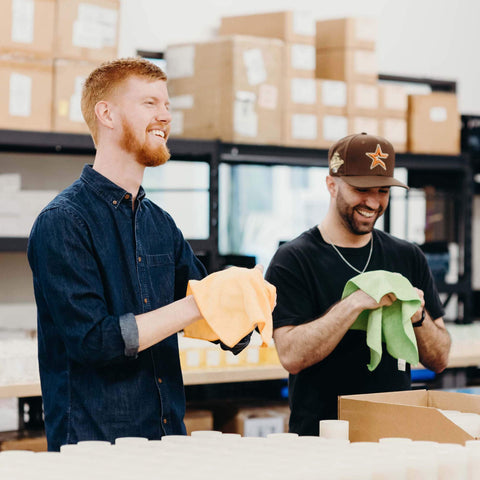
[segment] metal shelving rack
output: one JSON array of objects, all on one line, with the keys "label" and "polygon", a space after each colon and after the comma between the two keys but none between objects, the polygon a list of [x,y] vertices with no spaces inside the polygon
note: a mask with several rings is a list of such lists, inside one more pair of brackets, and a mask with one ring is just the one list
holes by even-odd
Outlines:
[{"label": "metal shelving rack", "polygon": [[[213,140],[169,139],[169,145],[173,160],[207,162],[210,168],[209,203],[209,238],[202,240],[190,240],[192,247],[204,262],[210,272],[223,268],[228,262],[228,257],[222,257],[218,251],[218,200],[219,164],[224,163],[232,165],[250,164],[271,166],[278,165],[328,167],[327,150],[295,148],[275,146],[234,144]],[[452,156],[397,154],[397,167],[407,168],[409,172],[409,183],[419,187],[426,178],[434,184],[446,185],[455,190],[459,199],[456,211],[460,217],[457,235],[463,247],[463,271],[456,285],[438,284],[439,291],[448,294],[447,302],[452,294],[457,294],[463,303],[463,318],[458,321],[464,323],[472,322],[473,296],[471,284],[472,230],[472,206],[474,187],[471,163],[468,155]],[[218,390],[227,394],[231,389],[238,394],[238,388],[253,389],[255,395],[264,398],[271,391],[278,391],[288,374],[279,365],[266,370],[262,368],[231,372],[200,372],[200,376],[186,372],[187,398],[203,398],[213,394],[218,395]],[[92,156],[95,152],[92,140],[88,135],[0,130],[0,152],[51,153]],[[0,388],[0,396],[11,395],[26,397],[18,400],[20,412],[27,403],[32,413],[32,421],[25,423],[21,420],[20,429],[42,429],[41,413],[42,409],[39,385],[29,385],[19,389],[14,385],[4,393]],[[0,252],[26,252],[27,238],[5,238],[0,237]],[[387,211],[384,218],[387,231],[391,220]],[[233,382],[243,382],[241,386]]]},{"label": "metal shelving rack", "polygon": [[[275,166],[276,165],[328,167],[327,149],[309,149],[262,145],[235,144],[212,140],[169,139],[169,145],[173,160],[207,162],[210,168],[209,203],[209,238],[190,241],[193,249],[203,260],[210,272],[223,268],[227,260],[218,253],[218,198],[219,164],[224,163],[233,165],[248,164]],[[397,155],[396,166],[408,169],[410,186],[422,186],[426,182],[451,189],[459,196],[456,212],[460,220],[457,234],[463,253],[462,272],[456,285],[438,284],[439,291],[449,295],[458,294],[462,300],[464,308],[463,317],[459,322],[470,323],[473,304],[473,298],[471,282],[472,232],[472,204],[474,191],[473,174],[469,156],[465,154],[457,156],[425,155],[402,153]],[[43,132],[23,132],[8,130],[0,130],[0,151],[31,153],[53,153],[79,155],[93,155],[95,151],[90,135]],[[17,252],[25,251],[27,246],[27,238],[18,238],[0,237],[0,251]],[[385,226],[388,231],[391,220],[388,210],[385,215]]]}]

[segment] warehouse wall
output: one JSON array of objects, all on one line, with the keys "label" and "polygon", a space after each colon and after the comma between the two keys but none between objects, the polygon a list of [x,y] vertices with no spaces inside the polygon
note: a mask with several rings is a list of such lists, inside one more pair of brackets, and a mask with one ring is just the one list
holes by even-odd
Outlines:
[{"label": "warehouse wall", "polygon": [[[364,1],[352,0],[337,0],[333,2],[306,0],[298,0],[294,3],[296,11],[308,11],[316,20],[347,16],[371,16],[378,19],[378,53],[379,69],[381,73],[454,80],[458,82],[460,112],[466,114],[480,114],[480,96],[477,91],[480,79],[480,65],[475,54],[475,45],[480,45],[480,30],[477,24],[480,17],[480,3],[476,0],[464,0],[457,2],[450,0],[371,0]],[[228,0],[178,0],[171,2],[152,0],[122,0],[119,54],[123,56],[135,54],[137,49],[161,51],[169,44],[207,39],[216,34],[222,16],[246,14],[272,11],[289,10],[293,9],[291,0],[244,0],[240,1]]]}]

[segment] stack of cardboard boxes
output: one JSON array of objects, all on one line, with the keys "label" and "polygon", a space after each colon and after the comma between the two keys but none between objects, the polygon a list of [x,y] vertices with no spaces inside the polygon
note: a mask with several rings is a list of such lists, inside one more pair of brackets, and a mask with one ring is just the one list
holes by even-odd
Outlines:
[{"label": "stack of cardboard boxes", "polygon": [[320,135],[320,126],[318,106],[318,83],[315,79],[315,25],[311,17],[301,12],[287,11],[245,16],[221,18],[219,35],[236,34],[280,39],[283,43],[280,69],[277,81],[279,88],[280,96],[277,103],[275,116],[280,121],[279,135],[279,144],[289,146],[317,147]]},{"label": "stack of cardboard boxes", "polygon": [[290,11],[221,18],[218,38],[206,43],[168,46],[167,51],[167,65],[173,112],[173,135],[188,138],[218,138],[226,142],[281,145],[299,147],[326,148],[343,136],[364,131],[389,138],[398,152],[458,154],[460,125],[455,93],[434,93],[427,95],[408,95],[407,87],[397,83],[379,82],[376,52],[377,22],[370,18],[344,18],[313,22],[312,16]]},{"label": "stack of cardboard boxes", "polygon": [[281,122],[277,112],[279,102],[281,98],[281,84],[283,44],[280,40],[241,36],[227,36],[203,43],[176,45],[168,48],[166,54],[169,82],[169,92],[172,109],[172,135],[190,138],[219,138],[227,142],[279,144],[281,140],[280,130]]},{"label": "stack of cardboard boxes", "polygon": [[117,56],[119,0],[0,0],[3,15],[0,19],[0,106],[0,128],[9,129],[87,133],[80,111],[80,90],[83,79],[98,63]]},{"label": "stack of cardboard boxes", "polygon": [[376,26],[373,20],[366,18],[347,18],[321,21],[316,22],[316,76],[324,82],[328,80],[332,81],[343,82],[345,86],[346,97],[344,113],[345,118],[343,131],[336,131],[329,135],[330,144],[334,142],[333,135],[337,139],[350,133],[365,131],[374,134],[379,134],[378,121],[378,69],[376,59]]}]

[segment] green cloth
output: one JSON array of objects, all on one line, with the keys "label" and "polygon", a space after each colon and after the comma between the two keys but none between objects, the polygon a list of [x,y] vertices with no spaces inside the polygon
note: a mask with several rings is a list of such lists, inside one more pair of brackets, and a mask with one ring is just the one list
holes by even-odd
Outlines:
[{"label": "green cloth", "polygon": [[371,372],[379,365],[382,355],[382,342],[386,343],[386,348],[389,354],[395,358],[405,360],[409,363],[414,365],[419,362],[419,357],[416,339],[411,320],[412,315],[421,307],[421,302],[416,291],[407,278],[400,274],[381,270],[376,270],[357,275],[348,281],[344,288],[342,299],[360,289],[379,302],[383,296],[389,293],[393,293],[397,299],[392,305],[371,310],[363,310],[350,329],[366,331],[367,344],[370,349],[370,362],[367,366]]}]

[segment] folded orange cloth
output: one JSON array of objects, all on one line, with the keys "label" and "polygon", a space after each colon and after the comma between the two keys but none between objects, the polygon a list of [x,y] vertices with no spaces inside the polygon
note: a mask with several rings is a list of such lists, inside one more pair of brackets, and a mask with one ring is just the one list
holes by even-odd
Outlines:
[{"label": "folded orange cloth", "polygon": [[220,340],[226,345],[233,348],[241,339],[258,327],[264,346],[268,345],[272,337],[272,312],[274,308],[276,299],[276,290],[274,286],[264,280],[262,273],[258,268],[249,269],[238,267],[232,267],[209,275],[200,281],[190,279],[187,289],[187,295],[193,295],[203,318],[184,328],[185,337],[198,338],[210,341]]}]

